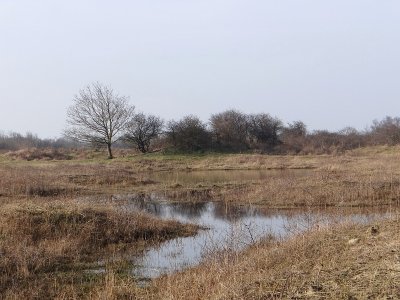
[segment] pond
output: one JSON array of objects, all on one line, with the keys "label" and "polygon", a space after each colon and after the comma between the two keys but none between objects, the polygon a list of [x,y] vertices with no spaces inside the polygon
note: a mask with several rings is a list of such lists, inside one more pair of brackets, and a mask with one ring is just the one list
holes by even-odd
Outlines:
[{"label": "pond", "polygon": [[179,203],[170,202],[160,196],[155,194],[145,197],[141,197],[137,195],[128,195],[114,198],[124,200],[123,208],[129,210],[143,210],[164,219],[170,219],[197,224],[208,229],[202,230],[195,236],[178,238],[163,243],[159,246],[150,249],[141,256],[132,259],[134,267],[132,273],[140,279],[148,279],[157,277],[164,274],[169,274],[197,264],[208,255],[223,250],[240,250],[265,237],[283,238],[291,234],[298,233],[316,226],[326,226],[345,221],[370,222],[378,218],[386,217],[389,213],[384,210],[377,210],[343,208],[324,210],[287,210],[265,209],[250,205],[241,206],[217,202]]}]

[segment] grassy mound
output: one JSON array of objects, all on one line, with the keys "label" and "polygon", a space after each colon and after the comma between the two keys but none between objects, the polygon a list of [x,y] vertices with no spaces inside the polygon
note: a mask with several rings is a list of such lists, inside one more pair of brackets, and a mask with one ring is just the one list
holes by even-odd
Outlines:
[{"label": "grassy mound", "polygon": [[[144,213],[134,212],[122,212],[106,208],[98,208],[69,204],[45,204],[41,205],[31,204],[30,205],[4,206],[0,212],[0,295],[32,298],[39,286],[43,295],[57,293],[57,288],[48,283],[54,280],[60,286],[65,285],[65,273],[69,273],[71,277],[66,281],[75,281],[82,276],[84,270],[104,257],[113,257],[117,251],[123,249],[138,250],[150,243],[158,242],[176,236],[194,234],[198,229],[193,225],[183,225],[177,222],[160,220]],[[79,289],[82,284],[75,282],[74,287]],[[63,274],[63,278],[56,280],[57,274]],[[83,282],[87,280],[80,278]]]},{"label": "grassy mound", "polygon": [[36,160],[68,160],[72,158],[65,150],[60,150],[53,148],[44,149],[32,148],[27,149],[23,149],[15,151],[6,152],[5,156],[10,159],[17,160],[25,160],[29,161]]}]

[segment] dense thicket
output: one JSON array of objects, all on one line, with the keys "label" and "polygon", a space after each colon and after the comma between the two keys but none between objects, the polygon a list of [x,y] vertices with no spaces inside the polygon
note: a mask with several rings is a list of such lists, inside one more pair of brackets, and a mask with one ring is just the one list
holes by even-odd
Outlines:
[{"label": "dense thicket", "polygon": [[214,140],[214,148],[216,149],[235,152],[247,150],[250,148],[249,131],[249,123],[248,116],[242,113],[235,110],[227,110],[227,111],[212,115],[210,120],[210,124],[211,134]]},{"label": "dense thicket", "polygon": [[172,121],[168,122],[165,134],[165,138],[166,146],[170,146],[175,150],[185,152],[204,151],[212,148],[212,142],[210,133],[207,129],[207,125],[201,121],[198,117],[190,115],[185,117],[178,121]]},{"label": "dense thicket", "polygon": [[[207,125],[194,116],[186,117],[179,121],[170,122],[163,136],[163,147],[182,152],[202,151],[239,152],[253,151],[265,153],[280,154],[309,154],[340,153],[346,150],[372,145],[393,145],[400,144],[400,118],[387,117],[380,121],[375,120],[369,128],[359,131],[351,127],[347,127],[339,131],[333,132],[325,130],[308,131],[306,124],[301,121],[296,121],[285,125],[283,121],[266,113],[254,114],[247,114],[234,110],[229,110],[212,115]],[[193,129],[177,130],[181,128],[185,128],[185,124]]]},{"label": "dense thicket", "polygon": [[[330,154],[365,146],[386,145],[395,145],[400,144],[400,117],[387,117],[381,120],[375,120],[370,127],[362,131],[349,127],[336,131],[319,130],[309,131],[305,123],[298,121],[286,124],[281,120],[266,113],[254,114],[247,114],[234,110],[228,110],[211,116],[208,123],[204,122],[194,115],[185,116],[179,120],[172,120],[164,124],[160,118],[150,115],[138,114],[133,117],[127,130],[125,137],[130,143],[119,142],[115,146],[119,148],[133,147],[142,152],[158,150],[165,150],[182,153],[212,151],[217,152],[257,152],[275,154]],[[41,139],[36,135],[29,133],[23,135],[16,133],[0,134],[0,150],[16,150],[26,148],[62,148],[75,147],[78,145],[66,139]]]}]

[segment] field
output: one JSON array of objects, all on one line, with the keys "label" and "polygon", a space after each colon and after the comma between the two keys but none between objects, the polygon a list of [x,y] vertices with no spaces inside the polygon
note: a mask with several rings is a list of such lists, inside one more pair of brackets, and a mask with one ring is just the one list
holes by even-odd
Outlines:
[{"label": "field", "polygon": [[[158,299],[233,299],[326,298],[331,299],[400,298],[400,225],[397,212],[400,202],[400,147],[375,147],[354,150],[341,155],[297,156],[269,156],[257,154],[234,154],[168,155],[159,154],[137,155],[126,152],[116,153],[117,158],[113,160],[104,159],[104,154],[89,151],[59,152],[22,151],[0,155],[0,298],[18,299],[23,298],[81,298],[106,299],[129,298]],[[199,265],[179,273],[158,278],[143,286],[130,273],[131,266],[128,257],[140,253],[149,247],[175,237],[193,235],[200,229],[196,226],[162,219],[143,212],[121,210],[115,198],[125,194],[137,195],[143,198],[156,194],[178,202],[195,202],[209,200],[242,205],[251,204],[265,208],[303,209],[333,207],[389,208],[393,219],[365,225],[348,223],[326,228],[316,227],[285,240],[266,239],[239,253],[230,251],[216,252]],[[244,170],[258,175],[246,177],[237,176],[214,179],[215,174],[234,174]],[[208,174],[205,180],[197,180],[195,174]]]}]

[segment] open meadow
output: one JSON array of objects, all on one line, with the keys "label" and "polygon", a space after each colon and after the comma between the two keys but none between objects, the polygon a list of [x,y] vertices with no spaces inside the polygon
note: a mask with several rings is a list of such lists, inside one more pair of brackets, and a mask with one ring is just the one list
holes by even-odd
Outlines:
[{"label": "open meadow", "polygon": [[[149,299],[290,299],[325,298],[331,299],[400,298],[400,224],[398,212],[400,201],[400,147],[379,146],[354,150],[338,155],[273,156],[257,154],[227,154],[167,155],[156,153],[141,155],[122,151],[116,152],[113,160],[104,159],[102,153],[80,150],[73,151],[59,150],[24,150],[0,155],[0,298],[10,299],[33,298],[78,299],[82,298],[103,299],[136,298]],[[152,278],[143,278],[134,273],[135,263],[132,258],[178,237],[191,237],[209,229],[193,221],[200,216],[197,211],[205,201],[220,211],[214,213],[222,218],[224,208],[235,207],[236,212],[249,207],[267,215],[274,211],[286,217],[295,212],[335,211],[342,216],[355,209],[371,214],[378,212],[383,216],[366,222],[346,221],[330,225],[313,222],[285,238],[266,233],[264,237],[257,240],[250,233],[251,243],[237,251],[228,247],[207,252],[200,263],[181,270]],[[192,211],[184,219],[170,219],[152,211],[130,208],[136,203],[175,203],[181,211],[189,204]]]}]

